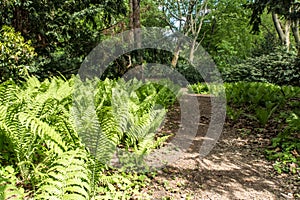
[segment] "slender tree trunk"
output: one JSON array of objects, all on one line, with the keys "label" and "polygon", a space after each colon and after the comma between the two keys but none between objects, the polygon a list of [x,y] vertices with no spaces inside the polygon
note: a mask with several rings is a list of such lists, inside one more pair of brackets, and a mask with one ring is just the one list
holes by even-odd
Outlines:
[{"label": "slender tree trunk", "polygon": [[280,40],[282,44],[286,46],[287,50],[289,50],[290,42],[290,38],[289,36],[290,34],[291,20],[287,19],[284,27],[284,31],[283,29],[279,19],[278,20],[278,15],[274,12],[272,12],[272,17],[274,25]]},{"label": "slender tree trunk", "polygon": [[140,30],[141,26],[140,21],[140,0],[129,0],[130,10],[130,19],[129,26],[131,30],[135,30],[134,31],[131,36],[130,36],[135,45],[134,47],[137,51],[136,50],[136,55],[133,55],[132,58],[135,57],[136,63],[132,62],[134,68],[135,67],[136,67],[140,74],[142,79],[144,79],[143,68],[142,64],[143,60],[142,55],[140,50],[141,48],[141,35]]},{"label": "slender tree trunk", "polygon": [[[190,54],[189,58],[191,63],[193,63],[194,59],[194,54],[197,50],[198,49],[201,42],[200,41],[197,45],[197,41],[199,37],[200,31],[201,31],[204,19],[205,13],[207,9],[208,0],[204,0],[200,8],[200,12],[196,13],[195,20],[190,20],[192,21],[191,24],[192,28],[191,30],[193,38]],[[200,18],[200,23],[199,21],[197,25],[198,18],[199,20]]]},{"label": "slender tree trunk", "polygon": [[298,55],[299,58],[300,56],[300,43],[299,28],[299,19],[297,19],[293,21],[292,24],[292,30],[293,34],[296,44],[297,51]]},{"label": "slender tree trunk", "polygon": [[275,28],[282,44],[284,44],[285,40],[285,35],[282,29],[280,22],[278,18],[278,15],[274,12],[272,12],[272,17]]},{"label": "slender tree trunk", "polygon": [[[183,32],[185,36],[188,36],[190,31],[191,31],[191,21],[194,7],[197,3],[197,1],[195,0],[191,0],[189,3],[188,7],[188,11],[187,15],[186,20],[184,23]],[[178,43],[173,54],[172,63],[171,61],[171,66],[175,69],[178,62],[179,56],[180,51],[181,41],[178,41]]]},{"label": "slender tree trunk", "polygon": [[129,0],[130,13],[129,16],[130,20],[129,18],[129,27],[131,31],[133,28],[133,20],[134,22],[133,15],[133,0]]},{"label": "slender tree trunk", "polygon": [[[141,28],[140,19],[140,0],[131,0],[129,1],[130,7],[130,17],[129,26],[130,30],[138,29]],[[141,46],[141,40],[140,33],[139,31],[135,31],[135,33],[132,37],[136,44],[135,48],[140,48]]]},{"label": "slender tree trunk", "polygon": [[290,34],[291,20],[288,19],[285,24],[285,44],[287,48],[288,52],[289,51],[290,45]]},{"label": "slender tree trunk", "polygon": [[194,61],[194,54],[196,50],[196,38],[194,38],[192,42],[191,48],[190,52],[189,59],[191,63]]},{"label": "slender tree trunk", "polygon": [[[199,35],[202,28],[203,22],[207,9],[208,0],[199,1],[195,0],[191,0],[189,3],[187,10],[185,24],[184,22],[183,30],[182,30],[184,35],[186,36],[190,36],[193,38],[189,54],[189,61],[192,63],[194,60],[194,54],[197,50],[199,48],[199,44],[197,44],[198,38],[199,40]],[[177,47],[176,47],[172,61],[171,65],[175,68],[178,62],[178,60],[180,49],[180,45],[181,47],[180,41],[178,41]]]},{"label": "slender tree trunk", "polygon": [[[141,28],[140,19],[140,0],[132,0],[133,2],[133,11],[132,9],[133,15],[133,27],[134,29],[138,29]],[[137,48],[140,48],[141,46],[141,41],[140,32],[138,31],[134,32],[136,33],[134,37],[135,37],[135,40],[137,44]]]},{"label": "slender tree trunk", "polygon": [[180,44],[177,44],[177,45],[173,54],[173,57],[171,62],[171,66],[174,68],[176,68],[176,66],[178,62],[180,50]]}]

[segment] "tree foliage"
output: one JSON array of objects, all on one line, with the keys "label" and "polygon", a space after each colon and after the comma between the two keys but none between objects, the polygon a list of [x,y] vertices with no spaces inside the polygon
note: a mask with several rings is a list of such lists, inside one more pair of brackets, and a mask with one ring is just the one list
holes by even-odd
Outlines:
[{"label": "tree foliage", "polygon": [[273,29],[271,19],[265,15],[262,16],[262,23],[263,27],[262,32],[258,35],[254,35],[250,33],[250,28],[248,24],[251,12],[243,7],[244,0],[238,1],[233,0],[233,1],[220,0],[210,5],[212,12],[209,14],[207,20],[201,33],[205,35],[202,44],[213,57],[217,64],[220,68],[236,64],[240,62],[244,59],[251,56],[253,52],[260,47],[261,43],[268,41],[270,46],[272,46],[270,38],[272,38],[275,33]]},{"label": "tree foliage", "polygon": [[32,46],[30,41],[25,41],[19,32],[15,32],[14,28],[7,26],[3,26],[0,32],[0,49],[1,53],[0,56],[0,82],[7,81],[5,80],[11,79],[17,81],[24,79],[29,76],[29,72],[35,71],[36,69],[34,65],[34,60],[36,56],[35,50]]},{"label": "tree foliage", "polygon": [[246,6],[252,10],[252,13],[250,22],[253,26],[252,30],[257,33],[260,29],[260,27],[262,20],[261,21],[261,16],[267,8],[268,13],[274,12],[277,14],[284,16],[284,18],[289,19],[289,18],[294,19],[300,18],[299,14],[299,10],[298,10],[300,5],[298,1],[296,0],[285,0],[281,1],[271,0],[256,0],[248,3]]},{"label": "tree foliage", "polygon": [[299,31],[300,9],[300,3],[296,0],[286,0],[282,1],[270,0],[254,0],[256,1],[251,1],[245,6],[250,9],[251,9],[252,13],[250,20],[250,24],[252,25],[252,30],[255,34],[260,31],[261,21],[261,16],[266,9],[272,16],[274,25],[278,34],[279,39],[281,40],[282,44],[286,46],[287,50],[289,50],[291,44],[290,37],[290,31],[292,28],[293,37],[294,35],[295,45],[298,51],[298,56],[300,56],[300,36]]},{"label": "tree foliage", "polygon": [[0,26],[7,25],[14,27],[16,31],[21,32],[22,36],[27,40],[31,40],[32,44],[39,56],[38,65],[42,66],[42,74],[56,73],[57,71],[64,72],[75,70],[78,68],[83,59],[100,40],[101,36],[101,31],[118,22],[119,17],[126,14],[126,8],[123,1],[118,0],[110,1],[89,0],[87,1],[41,1],[35,0],[31,1],[27,0],[18,0],[14,1],[10,0],[0,2],[0,12],[2,17],[0,22]]}]

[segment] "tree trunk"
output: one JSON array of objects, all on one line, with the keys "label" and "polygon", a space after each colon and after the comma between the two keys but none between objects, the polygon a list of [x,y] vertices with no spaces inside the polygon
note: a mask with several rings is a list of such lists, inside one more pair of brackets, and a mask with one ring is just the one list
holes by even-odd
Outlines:
[{"label": "tree trunk", "polygon": [[285,27],[285,44],[287,48],[288,52],[289,51],[290,45],[290,34],[291,20],[287,19],[289,20],[286,20]]},{"label": "tree trunk", "polygon": [[192,64],[194,60],[194,54],[196,50],[196,38],[194,38],[192,42],[191,47],[189,58],[189,60]]},{"label": "tree trunk", "polygon": [[[132,0],[133,2],[133,11],[132,9],[133,15],[133,27],[134,29],[138,29],[141,28],[140,19],[140,0]],[[137,31],[135,35],[135,39],[137,43],[137,48],[140,48],[141,46],[141,40],[139,31]]]},{"label": "tree trunk", "polygon": [[139,71],[140,71],[142,79],[144,78],[143,72],[143,68],[142,64],[143,60],[142,55],[140,50],[141,48],[141,35],[140,30],[141,26],[140,21],[140,0],[129,0],[130,10],[130,15],[129,28],[133,31],[131,36],[130,36],[135,45],[134,48],[137,50],[135,55],[134,55],[130,58],[135,58],[136,62],[135,64],[132,60],[133,67],[136,67],[140,69]]},{"label": "tree trunk", "polygon": [[171,62],[171,66],[174,68],[176,68],[176,66],[178,62],[180,50],[180,44],[178,44],[175,49],[174,54],[173,52],[173,57]]},{"label": "tree trunk", "polygon": [[298,57],[300,57],[300,43],[299,28],[299,19],[297,19],[293,21],[292,24],[292,30],[296,45],[297,53],[298,53]]},{"label": "tree trunk", "polygon": [[[191,0],[189,3],[188,7],[188,11],[185,23],[184,22],[183,32],[185,36],[188,36],[190,31],[191,31],[191,21],[194,7],[197,3],[197,1],[195,0]],[[173,54],[173,57],[171,62],[171,66],[174,68],[176,68],[178,62],[179,56],[180,51],[181,41],[178,41],[178,43]]]},{"label": "tree trunk", "polygon": [[285,41],[285,35],[282,29],[280,22],[278,18],[278,15],[274,12],[272,12],[272,17],[274,25],[279,37],[281,42],[282,42],[283,45]]},{"label": "tree trunk", "polygon": [[280,40],[283,45],[285,45],[289,50],[290,42],[290,38],[289,36],[290,32],[290,28],[291,24],[290,20],[287,20],[284,29],[285,27],[284,31],[281,25],[279,18],[278,20],[278,15],[274,12],[272,12],[272,17],[274,25]]},{"label": "tree trunk", "polygon": [[[199,35],[202,28],[204,18],[206,14],[208,2],[208,0],[199,1],[195,0],[190,0],[190,1],[187,8],[186,19],[182,30],[184,35],[192,37],[192,43],[190,49],[189,56],[189,60],[192,64],[194,60],[194,54],[197,50],[198,49],[200,44],[197,44],[198,38],[199,40]],[[172,64],[173,67],[176,67],[178,60],[181,45],[179,40],[176,48],[173,57],[171,65]]]},{"label": "tree trunk", "polygon": [[133,13],[134,15],[133,10],[133,0],[129,0],[130,13],[129,16],[129,29],[132,30],[134,29],[133,21],[134,21]]}]

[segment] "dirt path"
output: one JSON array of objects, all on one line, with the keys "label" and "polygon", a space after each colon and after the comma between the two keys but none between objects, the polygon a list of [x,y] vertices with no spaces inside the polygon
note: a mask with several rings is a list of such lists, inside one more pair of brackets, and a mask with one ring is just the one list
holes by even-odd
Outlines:
[{"label": "dirt path", "polygon": [[[299,193],[300,184],[295,184],[295,180],[299,181],[299,177],[292,177],[285,175],[278,175],[274,170],[271,162],[267,161],[264,156],[264,147],[269,144],[269,139],[263,134],[255,135],[249,134],[243,136],[234,123],[226,120],[222,135],[217,144],[208,156],[203,159],[199,158],[199,151],[202,141],[202,136],[205,135],[209,123],[209,116],[205,112],[200,121],[198,133],[189,150],[184,153],[183,157],[159,171],[149,187],[144,191],[152,195],[153,199],[218,199],[216,200],[235,199],[295,199],[292,194]],[[180,118],[179,105],[176,105],[168,114],[167,120],[161,132],[176,132],[179,126]]]}]

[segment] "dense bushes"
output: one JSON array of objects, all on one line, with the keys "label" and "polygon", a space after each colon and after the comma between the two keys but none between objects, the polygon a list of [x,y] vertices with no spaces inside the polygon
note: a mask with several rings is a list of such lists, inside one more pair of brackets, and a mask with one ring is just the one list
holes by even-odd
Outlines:
[{"label": "dense bushes", "polygon": [[0,82],[10,79],[12,79],[16,81],[24,79],[28,76],[28,73],[37,70],[33,66],[33,62],[36,55],[30,41],[26,42],[19,32],[15,32],[14,28],[7,26],[3,26],[0,32]]},{"label": "dense bushes", "polygon": [[275,51],[269,54],[264,54],[260,56],[252,58],[249,58],[240,64],[221,69],[223,77],[223,79],[227,82],[245,81],[252,82],[265,82],[272,83],[280,85],[291,85],[300,86],[300,68],[299,61],[296,55],[293,51],[288,52],[282,48],[277,48]]}]

